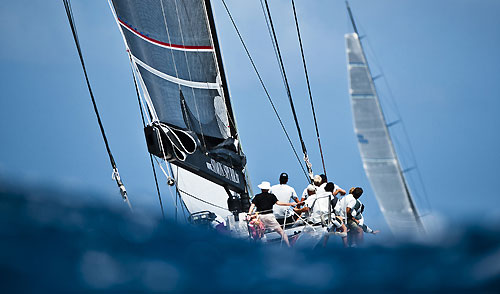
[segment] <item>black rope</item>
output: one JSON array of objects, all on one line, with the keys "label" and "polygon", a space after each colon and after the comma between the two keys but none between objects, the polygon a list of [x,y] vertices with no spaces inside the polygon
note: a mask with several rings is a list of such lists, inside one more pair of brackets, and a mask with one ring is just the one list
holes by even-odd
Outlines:
[{"label": "black rope", "polygon": [[276,108],[264,83],[256,66],[242,37],[230,12],[224,0],[222,2],[231,21],[244,48],[249,59],[258,78],[275,113],[292,149],[300,165],[302,170],[308,181],[310,181],[309,177],[295,148],[287,131],[280,117]]},{"label": "black rope", "polygon": [[98,123],[105,145],[109,158],[110,162],[112,166],[117,184],[120,189],[121,194],[124,200],[130,205],[125,188],[119,176],[115,161],[110,149],[109,145],[102,123],[96,103],[91,87],[85,65],[79,41],[71,7],[69,0],[63,0],[64,5],[75,43],[79,56],[83,70],[85,78],[92,102],[93,106],[97,119]]},{"label": "black rope", "polygon": [[[176,185],[176,193],[175,210],[175,219],[177,223],[178,207],[178,199],[181,198],[180,193],[179,195],[178,189],[177,182]],[[176,170],[176,175],[175,177],[178,182],[179,176],[179,166]],[[172,170],[172,174],[173,176],[173,171],[170,164],[169,164],[171,172]]]},{"label": "black rope", "polygon": [[320,154],[322,162],[324,174],[327,175],[321,144],[320,140],[320,136],[318,127],[313,100],[311,90],[308,74],[305,58],[302,42],[299,26],[295,7],[294,0],[292,0],[292,4],[294,15],[297,32],[299,42],[300,46],[303,64],[308,90],[310,101],[315,126]]},{"label": "black rope", "polygon": [[[144,113],[142,107],[139,91],[134,72],[133,64],[134,64],[130,55],[130,52],[128,52],[131,65],[132,75],[133,80],[138,101],[139,108],[140,110],[143,127],[144,128],[146,127],[146,123],[144,117]],[[156,169],[155,170],[153,159],[151,154],[149,154],[152,169],[154,177],[157,193],[160,205],[162,215],[162,219],[165,220],[164,208],[163,207],[160,191],[158,182],[157,178]]]},{"label": "black rope", "polygon": [[[294,119],[303,152],[306,159],[307,157],[307,151],[302,135],[294,105],[289,84],[287,79],[284,65],[279,47],[279,45],[275,31],[270,11],[267,0],[265,0],[265,4],[269,21],[271,27],[272,33],[276,47],[277,53],[278,53],[279,63],[282,70],[285,83],[285,87]],[[308,171],[311,175],[312,173],[311,166],[307,165]]]}]

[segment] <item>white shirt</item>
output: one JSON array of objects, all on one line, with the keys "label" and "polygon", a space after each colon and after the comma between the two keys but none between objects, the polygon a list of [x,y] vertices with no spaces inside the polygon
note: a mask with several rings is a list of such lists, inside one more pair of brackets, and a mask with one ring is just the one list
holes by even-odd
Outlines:
[{"label": "white shirt", "polygon": [[[327,183],[324,183],[322,184],[318,187],[316,187],[317,191],[317,193],[318,195],[325,192],[325,187]],[[334,184],[334,190],[333,190],[334,192],[340,189],[342,189],[336,184]],[[307,193],[307,191],[303,191],[306,193]]]},{"label": "white shirt", "polygon": [[[298,200],[303,201],[305,200],[305,199],[309,197],[308,190],[308,189],[309,186],[304,189],[302,195],[301,193],[301,198]],[[315,194],[318,194],[317,189],[319,188],[316,186],[314,186],[315,190]]]},{"label": "white shirt", "polygon": [[317,223],[321,221],[321,215],[327,213],[328,213],[329,205],[329,201],[331,193],[329,192],[324,192],[320,194],[315,194],[309,197],[306,201],[306,205],[310,208],[312,207],[311,215],[312,219],[313,222]]},{"label": "white shirt", "polygon": [[301,195],[300,201],[301,201],[305,200],[308,196],[307,187],[306,187]]},{"label": "white shirt", "polygon": [[[270,190],[270,193],[274,194],[278,200],[278,201],[287,203],[291,202],[294,197],[298,197],[294,189],[286,184],[278,184],[273,186],[272,186]],[[284,218],[285,216],[285,211],[289,209],[289,207],[284,206],[274,205],[273,208],[273,212],[276,218]],[[291,212],[286,215],[291,216]]]},{"label": "white shirt", "polygon": [[345,219],[346,217],[346,208],[348,207],[352,209],[355,205],[356,204],[356,200],[352,194],[348,194],[339,200],[336,205],[334,209],[335,210],[335,214],[341,216]]},{"label": "white shirt", "polygon": [[315,188],[317,189],[317,193],[318,195],[324,193],[325,191],[325,189],[324,189],[327,183],[325,183],[321,184],[319,187]]}]

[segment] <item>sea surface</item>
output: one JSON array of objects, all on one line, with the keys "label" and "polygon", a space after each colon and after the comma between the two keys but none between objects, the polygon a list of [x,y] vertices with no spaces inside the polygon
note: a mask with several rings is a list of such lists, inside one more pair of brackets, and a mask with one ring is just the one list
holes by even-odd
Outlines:
[{"label": "sea surface", "polygon": [[325,248],[299,249],[268,246],[235,239],[213,231],[154,217],[146,211],[130,213],[125,206],[78,200],[78,195],[71,193],[54,196],[54,191],[21,187],[5,187],[0,186],[0,293],[86,293],[90,292],[113,293],[169,292],[176,293],[309,293],[444,292],[458,292],[473,291],[499,293],[500,289],[500,226],[461,226],[425,242],[398,242],[391,240],[357,248],[342,248],[335,242]]}]

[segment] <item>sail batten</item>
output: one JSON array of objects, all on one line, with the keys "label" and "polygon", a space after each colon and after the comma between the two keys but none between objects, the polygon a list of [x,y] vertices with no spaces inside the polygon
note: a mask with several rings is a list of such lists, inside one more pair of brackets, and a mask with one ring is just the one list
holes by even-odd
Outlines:
[{"label": "sail batten", "polygon": [[161,78],[174,83],[185,86],[193,88],[217,90],[220,88],[220,85],[216,83],[204,82],[194,81],[181,79],[174,76],[169,75],[154,68],[145,63],[135,56],[131,55],[134,61],[143,68]]},{"label": "sail batten", "polygon": [[422,228],[418,214],[402,172],[385,120],[378,98],[373,80],[357,33],[345,35],[346,42],[351,103],[353,112],[353,120],[359,148],[364,168],[380,207],[389,226],[393,233],[397,235],[414,235],[420,232]]}]

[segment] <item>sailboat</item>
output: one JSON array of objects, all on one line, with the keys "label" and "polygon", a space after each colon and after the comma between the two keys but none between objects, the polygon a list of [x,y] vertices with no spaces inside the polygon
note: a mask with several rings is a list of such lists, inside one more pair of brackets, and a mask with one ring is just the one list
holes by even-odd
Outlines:
[{"label": "sailboat", "polygon": [[[189,220],[196,224],[222,224],[236,236],[248,238],[249,233],[245,216],[250,206],[251,188],[249,184],[245,158],[230,97],[230,93],[225,73],[210,1],[204,0],[179,1],[173,0],[151,1],[135,1],[109,0],[109,4],[127,50],[133,71],[144,124],[144,132],[153,167],[153,158],[176,191],[189,214]],[[387,177],[380,179],[381,167],[392,168],[388,177],[395,176],[390,183],[401,183],[401,189],[407,189],[385,126],[386,134],[384,138],[363,128],[364,120],[371,115],[386,126],[376,98],[376,94],[357,34],[347,36],[351,93],[357,136],[370,143],[360,142],[360,148],[367,173],[391,228],[408,230],[418,219],[410,196],[401,201],[393,199],[398,191],[383,190],[379,183],[386,184]],[[286,228],[285,232],[296,239],[306,235],[316,242],[329,233],[332,225],[329,217],[320,223],[311,224],[307,222]],[[371,158],[370,154],[382,148],[371,143],[384,141],[392,157]],[[123,197],[128,201],[126,194],[108,148],[115,175]],[[267,240],[276,241],[281,239],[277,233],[269,232]],[[307,154],[302,141],[304,155],[307,163]],[[311,166],[307,164],[311,178],[312,172]],[[362,101],[373,103],[366,107]],[[414,217],[402,220],[407,214]],[[142,88],[142,94],[138,89],[137,84]],[[364,113],[373,104],[368,114]],[[391,208],[390,203],[399,205]]]},{"label": "sailboat", "polygon": [[380,104],[373,77],[367,61],[350,6],[346,0],[347,8],[354,32],[345,36],[349,83],[349,89],[355,133],[358,140],[358,145],[365,172],[370,182],[382,212],[392,232],[399,236],[416,236],[424,232],[424,228],[406,180],[393,144],[385,118]]},{"label": "sailboat", "polygon": [[192,218],[203,220],[218,218],[222,220],[233,214],[238,218],[238,214],[249,207],[249,192],[245,172],[245,157],[241,146],[218,42],[210,1],[114,1],[109,2],[129,55],[137,83],[141,85],[142,91],[141,101],[146,115],[145,134],[149,153],[162,161],[168,171],[167,177],[171,180]]}]

